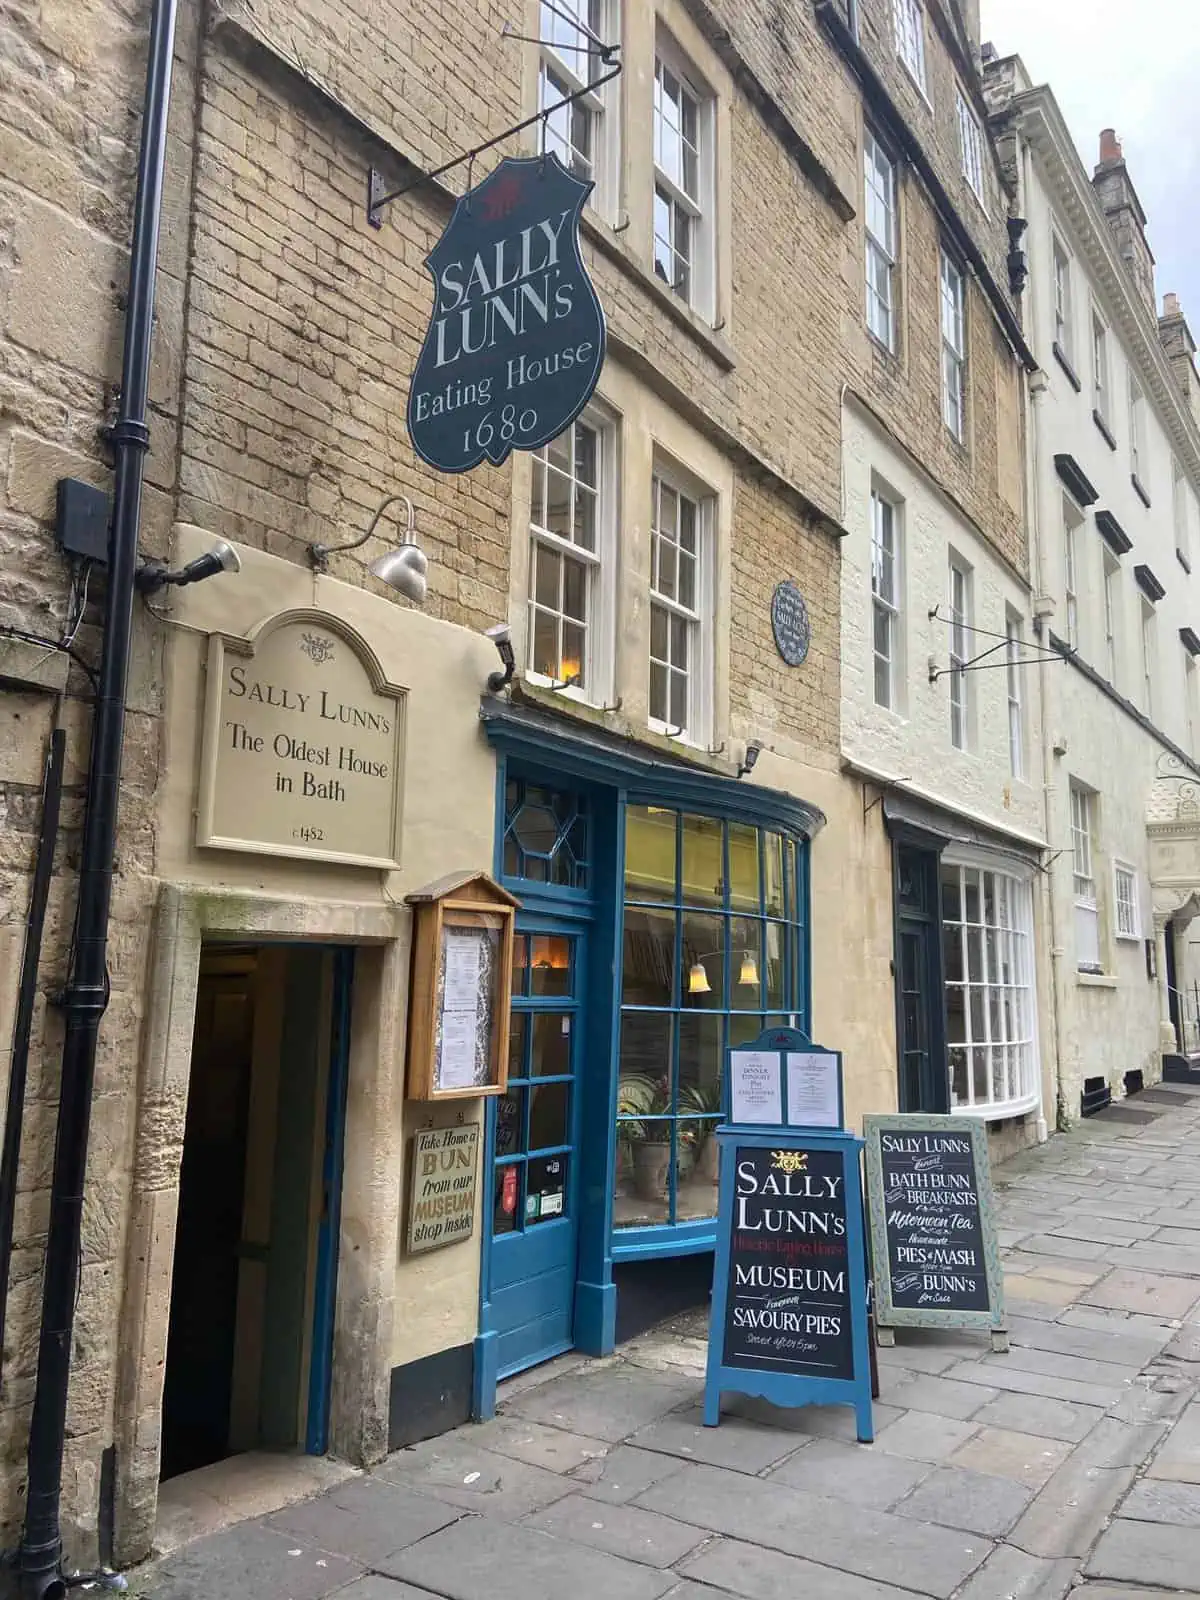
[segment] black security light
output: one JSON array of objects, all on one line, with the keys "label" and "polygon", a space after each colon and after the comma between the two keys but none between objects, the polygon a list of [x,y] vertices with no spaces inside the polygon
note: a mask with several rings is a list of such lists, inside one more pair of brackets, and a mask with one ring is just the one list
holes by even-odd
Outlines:
[{"label": "black security light", "polygon": [[168,586],[183,586],[206,580],[223,572],[235,573],[240,570],[241,563],[235,549],[226,541],[219,539],[207,553],[190,561],[180,569],[170,570],[164,562],[155,560],[143,563],[135,573],[135,588],[144,595],[153,595]]},{"label": "black security light", "polygon": [[485,630],[485,636],[494,642],[504,670],[492,672],[487,678],[487,688],[493,693],[498,693],[512,681],[515,669],[515,655],[511,640],[511,631],[508,623],[499,623]]},{"label": "black security light", "polygon": [[763,748],[760,742],[755,741],[747,744],[744,755],[743,762],[739,765],[736,776],[740,778],[752,772],[755,767]]}]

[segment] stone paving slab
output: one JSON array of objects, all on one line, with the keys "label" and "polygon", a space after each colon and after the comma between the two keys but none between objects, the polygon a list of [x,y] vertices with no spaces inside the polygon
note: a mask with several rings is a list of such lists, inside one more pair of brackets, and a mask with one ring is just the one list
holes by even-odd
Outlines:
[{"label": "stone paving slab", "polygon": [[638,1449],[627,1444],[613,1447],[603,1460],[589,1462],[572,1474],[572,1485],[586,1484],[588,1493],[592,1498],[614,1504],[624,1504],[633,1499],[652,1484],[669,1477],[681,1469],[683,1460]]},{"label": "stone paving slab", "polygon": [[369,1574],[352,1583],[347,1587],[338,1591],[338,1600],[429,1600],[428,1594],[409,1585],[378,1574]]},{"label": "stone paving slab", "polygon": [[632,1505],[603,1503],[580,1493],[570,1495],[524,1520],[524,1524],[563,1539],[594,1547],[625,1559],[660,1568],[672,1567],[707,1537],[707,1531]]},{"label": "stone paving slab", "polygon": [[993,1539],[1003,1536],[1017,1521],[1034,1492],[1022,1483],[960,1467],[941,1467],[934,1470],[924,1482],[894,1508],[896,1514],[921,1521],[959,1529]]},{"label": "stone paving slab", "polygon": [[1010,1339],[1015,1346],[1106,1362],[1139,1370],[1165,1348],[1160,1339],[1078,1327],[1060,1322],[1010,1315],[1008,1324]]},{"label": "stone paving slab", "polygon": [[908,1412],[875,1439],[875,1448],[890,1454],[897,1454],[911,1459],[936,1463],[944,1460],[967,1441],[977,1431],[975,1423],[940,1417],[930,1413]]},{"label": "stone paving slab", "polygon": [[534,1466],[557,1472],[571,1472],[589,1459],[602,1459],[610,1447],[608,1442],[529,1420],[515,1415],[498,1416],[471,1429],[472,1441],[498,1455],[517,1459]]},{"label": "stone paving slab", "polygon": [[[911,1600],[911,1592],[799,1558],[734,1540],[719,1539],[680,1568],[706,1585],[713,1584],[753,1600],[784,1600],[788,1597],[811,1596],[815,1600]],[[697,1588],[697,1595],[711,1596],[715,1590]]]},{"label": "stone paving slab", "polygon": [[1184,1411],[1148,1471],[1147,1477],[1200,1484],[1200,1401],[1193,1401]]},{"label": "stone paving slab", "polygon": [[1008,1535],[1008,1542],[1030,1554],[1047,1558],[1083,1557],[1091,1549],[1105,1522],[1135,1479],[1135,1467],[1096,1468],[1083,1458],[1073,1455],[1046,1485]]},{"label": "stone paving slab", "polygon": [[982,1427],[949,1457],[949,1464],[1009,1479],[1038,1490],[1053,1475],[1070,1453],[1072,1446],[1066,1442],[1000,1428]]},{"label": "stone paving slab", "polygon": [[554,1538],[536,1529],[468,1516],[399,1555],[394,1575],[450,1600],[562,1600],[562,1596],[591,1597],[620,1596],[622,1600],[657,1600],[675,1581],[672,1575],[598,1550]]},{"label": "stone paving slab", "polygon": [[572,1373],[526,1391],[504,1409],[506,1414],[565,1428],[576,1433],[614,1443],[623,1440],[636,1430],[695,1397],[695,1381],[649,1373],[623,1363],[613,1363],[578,1374]]},{"label": "stone paving slab", "polygon": [[367,1567],[385,1569],[388,1556],[450,1523],[459,1515],[458,1509],[376,1479],[361,1479],[344,1485],[328,1494],[290,1507],[269,1519],[267,1525],[286,1536],[292,1544],[315,1545]]},{"label": "stone paving slab", "polygon": [[709,1467],[695,1466],[646,1491],[638,1504],[727,1536],[743,1537],[753,1529],[754,1543],[883,1582],[893,1580],[899,1586],[946,1600],[991,1550],[987,1541],[880,1512]]},{"label": "stone paving slab", "polygon": [[670,1414],[633,1433],[629,1442],[639,1448],[754,1474],[769,1468],[807,1443],[791,1433],[734,1415],[724,1418],[718,1428],[704,1427],[699,1406]]},{"label": "stone paving slab", "polygon": [[570,1492],[573,1484],[561,1475],[522,1462],[501,1457],[474,1444],[471,1430],[451,1434],[394,1454],[376,1469],[376,1477],[489,1518],[518,1518],[539,1509]]},{"label": "stone paving slab", "polygon": [[289,1600],[323,1600],[362,1573],[362,1566],[258,1522],[250,1522],[195,1542],[172,1555],[154,1571],[153,1600],[194,1600],[214,1593],[213,1578],[217,1577],[229,1596],[272,1595],[287,1596]]},{"label": "stone paving slab", "polygon": [[948,1377],[1013,1393],[1072,1402],[1102,1411],[1120,1400],[1123,1391],[1120,1385],[1101,1385],[1024,1370],[1017,1366],[1007,1365],[1003,1356],[992,1360],[961,1364],[949,1370]]},{"label": "stone paving slab", "polygon": [[926,1478],[932,1469],[931,1464],[881,1452],[877,1449],[833,1440],[816,1440],[808,1447],[794,1454],[768,1474],[768,1481],[782,1483],[809,1493],[887,1511]]},{"label": "stone paving slab", "polygon": [[1005,1545],[997,1548],[960,1593],[958,1600],[1061,1600],[1067,1593],[1077,1568],[1073,1560],[1047,1560],[1031,1556],[1011,1546]]},{"label": "stone paving slab", "polygon": [[1133,1487],[1120,1508],[1120,1515],[1125,1518],[1200,1528],[1200,1484],[1195,1484],[1163,1480],[1144,1479]]},{"label": "stone paving slab", "polygon": [[1188,1584],[1194,1585],[1200,1573],[1200,1529],[1167,1526],[1162,1524],[1118,1519],[1101,1536],[1086,1565],[1087,1575],[1178,1590]]},{"label": "stone paving slab", "polygon": [[1107,1275],[1089,1289],[1081,1298],[1085,1304],[1136,1313],[1181,1318],[1195,1305],[1200,1296],[1200,1285],[1192,1279],[1118,1268]]},{"label": "stone paving slab", "polygon": [[933,1413],[944,1417],[968,1420],[990,1400],[996,1398],[998,1390],[975,1383],[964,1383],[940,1376],[920,1375],[897,1385],[889,1395],[890,1404],[907,1410]]}]

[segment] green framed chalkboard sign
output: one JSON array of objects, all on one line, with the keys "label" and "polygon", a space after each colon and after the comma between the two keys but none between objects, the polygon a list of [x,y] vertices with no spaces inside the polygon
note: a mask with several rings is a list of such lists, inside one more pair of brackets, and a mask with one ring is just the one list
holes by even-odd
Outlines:
[{"label": "green framed chalkboard sign", "polygon": [[978,1119],[945,1115],[869,1115],[864,1118],[865,1162],[877,1334],[880,1345],[893,1345],[896,1327],[956,1327],[989,1331],[994,1350],[1007,1350],[1008,1341],[985,1123]]}]

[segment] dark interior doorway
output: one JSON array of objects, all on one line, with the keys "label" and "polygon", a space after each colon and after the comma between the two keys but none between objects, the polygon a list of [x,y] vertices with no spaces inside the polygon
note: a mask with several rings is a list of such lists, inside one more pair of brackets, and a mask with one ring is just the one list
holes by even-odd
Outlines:
[{"label": "dark interior doorway", "polygon": [[901,1112],[946,1113],[950,1110],[942,962],[939,881],[939,856],[936,850],[898,841],[895,848],[895,972],[898,1048],[898,1107]]},{"label": "dark interior doorway", "polygon": [[250,1449],[325,1450],[346,1078],[351,950],[278,945],[252,948],[206,947],[201,956],[181,1172],[163,1400],[161,1477],[167,1479]]}]

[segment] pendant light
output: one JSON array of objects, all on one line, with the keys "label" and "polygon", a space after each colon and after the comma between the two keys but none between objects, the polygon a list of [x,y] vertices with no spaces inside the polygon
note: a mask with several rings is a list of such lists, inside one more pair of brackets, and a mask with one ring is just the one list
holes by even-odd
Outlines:
[{"label": "pendant light", "polygon": [[752,950],[745,950],[742,955],[739,979],[739,986],[758,987],[759,983],[759,974],[755,957]]},{"label": "pendant light", "polygon": [[705,965],[701,961],[697,961],[691,967],[689,972],[688,987],[689,994],[704,994],[712,992]]}]

